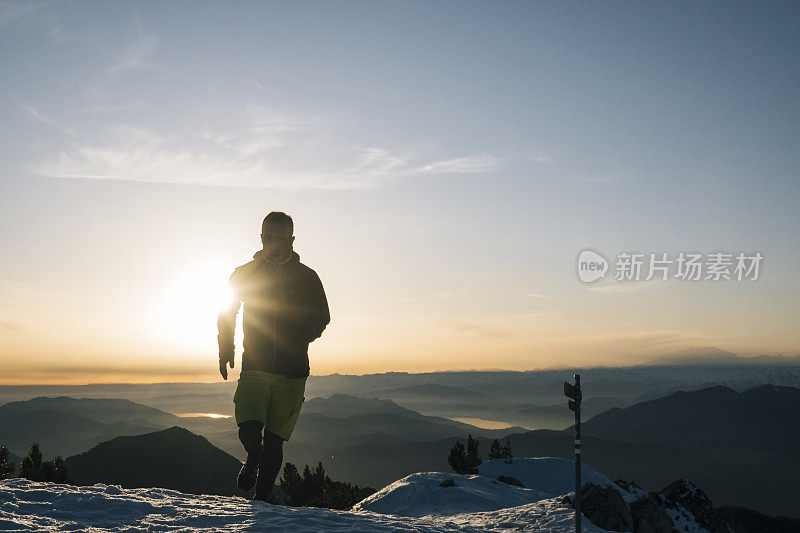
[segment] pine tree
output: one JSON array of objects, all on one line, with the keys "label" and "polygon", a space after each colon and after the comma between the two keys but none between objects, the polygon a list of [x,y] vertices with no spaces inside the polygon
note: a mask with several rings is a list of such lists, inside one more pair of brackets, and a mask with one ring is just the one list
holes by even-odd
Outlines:
[{"label": "pine tree", "polygon": [[455,445],[451,448],[450,453],[448,458],[448,462],[451,467],[456,473],[463,474],[467,473],[468,468],[467,465],[465,449],[463,445],[460,441],[456,441]]},{"label": "pine tree", "polygon": [[470,469],[468,473],[473,474],[478,474],[478,470],[477,468],[482,462],[482,460],[478,454],[478,448],[479,444],[477,440],[472,438],[470,433],[468,440],[467,447],[467,463]]},{"label": "pine tree", "polygon": [[511,459],[512,455],[510,443],[510,439],[508,436],[506,439],[506,443],[501,446],[497,438],[491,443],[491,447],[488,458],[490,459],[506,458]]},{"label": "pine tree", "polygon": [[23,458],[19,473],[19,477],[28,479],[34,481],[42,481],[42,454],[37,443],[33,443],[29,452],[26,457]]},{"label": "pine tree", "polygon": [[52,462],[45,462],[52,464],[51,476],[43,476],[45,481],[51,481],[55,483],[66,484],[74,484],[75,480],[70,477],[65,460],[61,456],[57,456]]},{"label": "pine tree", "polygon": [[498,439],[494,439],[491,445],[490,450],[488,456],[490,460],[497,459],[501,457],[500,452],[500,445]]},{"label": "pine tree", "polygon": [[296,467],[291,463],[287,462],[284,467],[283,474],[279,482],[281,487],[287,495],[290,505],[302,505],[298,502],[304,501],[302,479]]},{"label": "pine tree", "polygon": [[478,454],[478,448],[479,444],[477,440],[472,438],[471,433],[468,438],[466,452],[463,444],[458,441],[451,450],[448,458],[448,462],[453,470],[460,474],[478,474],[478,466],[483,462]]},{"label": "pine tree", "polygon": [[305,506],[320,507],[343,510],[348,509],[360,500],[359,495],[360,489],[358,485],[342,482],[333,481],[325,473],[322,463],[320,461],[313,471],[307,464],[301,477],[297,469],[292,463],[285,463],[284,472],[280,480],[280,486],[286,493],[289,499],[289,505],[296,506]]},{"label": "pine tree", "polygon": [[509,459],[510,460],[506,462],[512,462],[513,458],[510,442],[510,437],[506,436],[506,442],[500,449],[501,453],[501,457]]},{"label": "pine tree", "polygon": [[74,484],[74,480],[69,475],[66,463],[62,457],[58,455],[53,461],[42,461],[43,456],[39,448],[38,443],[33,443],[28,454],[23,460],[20,468],[19,477],[25,478],[34,481],[52,482],[66,484]]},{"label": "pine tree", "polygon": [[8,461],[9,455],[9,451],[4,445],[0,449],[0,480],[9,478],[13,477],[15,468],[13,464]]}]

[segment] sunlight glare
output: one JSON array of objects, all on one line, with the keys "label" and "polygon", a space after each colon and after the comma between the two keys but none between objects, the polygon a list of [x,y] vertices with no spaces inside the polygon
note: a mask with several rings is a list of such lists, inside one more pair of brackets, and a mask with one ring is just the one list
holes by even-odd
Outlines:
[{"label": "sunlight glare", "polygon": [[233,296],[227,282],[233,269],[223,266],[196,265],[184,277],[175,280],[162,294],[160,303],[154,317],[157,321],[156,326],[162,338],[184,349],[200,349],[204,352],[217,350],[217,318],[220,311],[231,304]]}]

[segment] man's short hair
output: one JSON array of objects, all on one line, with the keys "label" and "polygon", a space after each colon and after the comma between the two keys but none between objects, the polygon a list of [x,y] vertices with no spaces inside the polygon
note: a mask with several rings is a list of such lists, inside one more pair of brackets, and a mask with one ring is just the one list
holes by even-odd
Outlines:
[{"label": "man's short hair", "polygon": [[290,216],[283,212],[276,211],[272,211],[265,217],[262,223],[262,233],[264,228],[268,223],[273,224],[283,225],[288,227],[290,236],[293,234],[293,221]]}]

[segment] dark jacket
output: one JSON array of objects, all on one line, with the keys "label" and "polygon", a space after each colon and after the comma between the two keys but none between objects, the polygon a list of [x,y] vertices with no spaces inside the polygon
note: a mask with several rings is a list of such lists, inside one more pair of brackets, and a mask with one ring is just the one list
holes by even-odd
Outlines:
[{"label": "dark jacket", "polygon": [[236,268],[228,280],[234,295],[233,305],[220,313],[218,323],[220,356],[234,353],[234,331],[240,302],[244,303],[243,319],[244,349],[242,360],[242,370],[261,370],[296,378],[309,376],[308,344],[321,335],[330,320],[329,308],[322,284],[316,272],[300,262],[299,255],[294,251],[287,260],[280,263],[273,263],[264,259],[259,251],[253,256],[254,260]]}]

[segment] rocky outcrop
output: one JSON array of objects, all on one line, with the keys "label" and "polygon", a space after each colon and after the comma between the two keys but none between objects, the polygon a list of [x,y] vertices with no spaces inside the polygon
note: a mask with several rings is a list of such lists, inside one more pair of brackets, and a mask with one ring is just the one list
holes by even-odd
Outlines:
[{"label": "rocky outcrop", "polygon": [[634,532],[634,520],[628,507],[620,492],[611,487],[602,487],[598,485],[587,483],[581,489],[581,513],[594,524],[609,531]]},{"label": "rocky outcrop", "polygon": [[502,482],[507,484],[524,488],[524,485],[517,479],[513,477],[500,475],[497,479]]},{"label": "rocky outcrop", "polygon": [[[615,482],[624,492],[619,492],[618,487],[587,484],[582,487],[582,514],[594,524],[609,531],[621,531],[637,533],[674,533],[700,529],[709,533],[733,533],[726,518],[714,508],[709,498],[696,486],[685,480],[679,480],[671,484],[661,492],[648,492],[638,485],[630,481],[619,480]],[[574,507],[572,498],[567,498],[563,503]]]},{"label": "rocky outcrop", "polygon": [[672,521],[667,513],[667,511],[657,493],[651,493],[646,497],[633,502],[630,506],[630,510],[634,523],[634,533],[673,533],[673,527]]},{"label": "rocky outcrop", "polygon": [[729,533],[731,529],[728,522],[714,507],[711,501],[704,492],[692,483],[684,479],[679,479],[666,487],[660,492],[669,500],[679,504],[692,514],[696,522],[711,533]]}]

